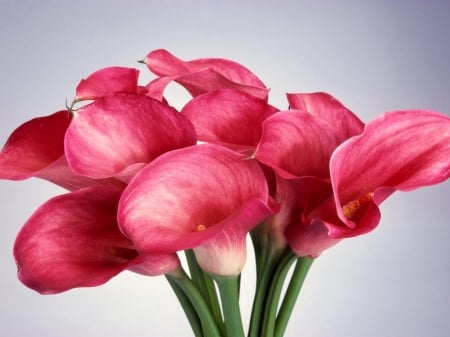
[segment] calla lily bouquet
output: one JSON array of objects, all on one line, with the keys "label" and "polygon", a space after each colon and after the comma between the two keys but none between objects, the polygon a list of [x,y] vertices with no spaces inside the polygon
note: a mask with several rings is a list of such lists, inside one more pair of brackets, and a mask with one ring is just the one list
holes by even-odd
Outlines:
[{"label": "calla lily bouquet", "polygon": [[[139,71],[133,68],[110,67],[99,70],[79,82],[73,103],[64,110],[25,122],[12,133],[0,153],[0,179],[20,180],[35,177],[45,179],[66,189],[67,193],[48,200],[32,214],[19,233],[13,248],[20,281],[42,294],[60,293],[73,288],[99,286],[126,269],[147,276],[165,275],[180,302],[196,337],[282,337],[304,280],[312,261],[341,240],[370,232],[380,221],[379,205],[396,190],[408,191],[445,181],[450,173],[450,117],[432,111],[414,110],[387,112],[366,124],[329,93],[288,93],[285,111],[268,103],[268,90],[262,81],[244,66],[230,60],[211,58],[182,61],[165,50],[154,50],[142,61],[157,78],[145,85],[138,84]],[[240,275],[246,261],[248,236],[253,242],[257,276],[249,327],[243,327],[239,305]],[[179,112],[164,95],[166,86],[175,81],[193,96]]]}]

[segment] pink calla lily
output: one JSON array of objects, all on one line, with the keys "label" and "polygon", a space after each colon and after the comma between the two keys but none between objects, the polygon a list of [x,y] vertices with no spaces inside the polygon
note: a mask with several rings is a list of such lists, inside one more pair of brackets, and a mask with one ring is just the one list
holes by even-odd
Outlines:
[{"label": "pink calla lily", "polygon": [[222,89],[203,94],[196,97],[187,103],[180,112],[192,121],[197,132],[198,140],[208,142],[216,143],[235,148],[246,148],[254,151],[260,139],[262,132],[262,122],[268,117],[275,113],[277,109],[270,105],[264,100],[255,97],[232,89]]},{"label": "pink calla lily", "polygon": [[75,101],[90,100],[96,99],[105,96],[116,93],[138,93],[138,82],[139,70],[132,68],[120,67],[114,66],[116,67],[109,67],[98,70],[90,75],[85,79],[81,80],[76,89],[76,94]]},{"label": "pink calla lily", "polygon": [[333,245],[343,238],[364,234],[374,229],[382,218],[378,205],[396,190],[407,191],[445,181],[450,175],[450,117],[433,112],[417,110],[419,111],[399,111],[387,113],[367,124],[362,134],[349,139],[336,148],[330,160],[331,181],[329,190],[324,186],[323,193],[317,194],[317,187],[312,187],[310,200],[315,201],[306,205],[301,198],[306,186],[298,187],[305,178],[294,179],[285,189],[291,189],[288,193],[292,198],[292,187],[299,193],[291,214],[296,216],[297,221],[290,223],[286,233],[286,237],[293,250],[299,255],[317,256],[325,249]]},{"label": "pink calla lily", "polygon": [[338,144],[338,141],[335,130],[325,121],[306,112],[298,110],[280,111],[263,121],[263,131],[261,139],[255,154],[255,158],[268,166],[273,168],[278,175],[287,178],[292,178],[304,176],[314,176],[320,178],[329,178],[328,163],[332,153]]},{"label": "pink calla lily", "polygon": [[[165,78],[175,81],[183,86],[192,96],[196,96],[206,92],[224,88],[234,89],[257,97],[263,99],[267,99],[268,90],[261,80],[256,77],[252,72],[243,66],[235,62],[229,60],[217,58],[206,58],[187,61],[183,61],[177,58],[164,49],[159,49],[149,53],[143,61],[153,73],[162,78],[155,80],[158,82],[149,84],[149,91],[156,92],[152,87],[156,87],[161,90],[169,83]],[[163,84],[159,83],[162,79]]]},{"label": "pink calla lily", "polygon": [[420,187],[432,185],[445,181],[450,175],[450,117],[429,111],[416,110],[418,111],[398,111],[385,114],[369,123],[361,135],[351,138],[336,150],[331,159],[330,166],[334,195],[339,218],[346,224],[345,230],[340,230],[334,226],[329,228],[332,236],[339,237],[353,236],[353,232],[359,235],[377,225],[371,222],[371,214],[378,214],[378,205],[396,190],[405,191],[410,191]]},{"label": "pink calla lily", "polygon": [[11,134],[3,148],[0,155],[0,179],[20,180],[28,178],[34,175],[64,155],[64,136],[67,128],[71,121],[72,117],[68,110],[60,111],[48,116],[35,118],[23,124],[19,127]]},{"label": "pink calla lily", "polygon": [[[324,215],[328,216],[328,220],[336,222],[340,222],[330,201],[333,192],[331,183],[327,180],[309,176],[292,179],[287,179],[279,178],[277,183],[278,198],[283,206],[282,211],[275,216],[275,221],[279,221],[279,225],[284,231],[284,235],[292,250],[299,256],[309,256],[314,258],[320,255],[322,251],[338,243],[341,239],[335,239],[330,237],[327,229],[322,220]],[[320,208],[320,212],[316,211]]]},{"label": "pink calla lily", "polygon": [[146,164],[164,152],[174,149],[195,144],[196,140],[195,130],[189,120],[167,105],[143,95],[129,94],[116,94],[100,98],[74,112],[74,117],[65,135],[65,152],[71,169],[77,174],[97,179],[115,176],[127,182],[131,176]]},{"label": "pink calla lily", "polygon": [[14,246],[14,254],[18,268],[19,279],[27,286],[43,294],[59,293],[77,287],[88,287],[97,286],[106,282],[119,273],[126,269],[132,270],[147,275],[159,275],[176,270],[179,266],[178,258],[172,254],[148,255],[139,255],[132,242],[121,233],[118,227],[116,217],[117,205],[121,194],[121,190],[105,187],[91,187],[52,198],[40,207],[28,220],[19,233]]},{"label": "pink calla lily", "polygon": [[332,126],[336,133],[339,143],[362,132],[365,124],[353,113],[334,97],[327,93],[321,92],[316,93],[303,93],[287,94],[287,98],[291,108],[305,111],[328,122]]},{"label": "pink calla lily", "polygon": [[67,163],[64,152],[64,137],[67,129],[72,120],[72,115],[68,110],[63,110],[47,116],[35,118],[21,125],[11,134],[0,153],[0,179],[21,180],[32,177],[36,177],[48,180],[66,189],[73,190],[84,187],[99,185],[108,185],[120,187],[125,184],[115,179],[107,179],[95,180],[75,174],[71,171]]},{"label": "pink calla lily", "polygon": [[256,161],[245,159],[239,154],[218,145],[207,144],[189,147],[169,152],[156,159],[136,175],[125,190],[119,205],[119,223],[122,230],[136,245],[139,251],[151,253],[170,253],[182,250],[193,249],[201,267],[210,273],[222,275],[238,275],[245,262],[245,235],[273,212],[268,206],[268,190],[263,171]]}]

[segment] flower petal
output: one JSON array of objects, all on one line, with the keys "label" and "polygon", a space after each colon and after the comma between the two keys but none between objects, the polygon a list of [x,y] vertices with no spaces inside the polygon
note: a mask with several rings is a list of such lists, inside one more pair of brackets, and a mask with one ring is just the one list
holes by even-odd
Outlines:
[{"label": "flower petal", "polygon": [[119,175],[131,165],[150,162],[159,155],[170,150],[195,144],[196,140],[195,131],[189,120],[168,106],[146,96],[129,94],[118,94],[100,98],[88,105],[75,112],[73,120],[66,133],[65,142],[66,155],[70,166],[75,173],[93,178],[104,178]]},{"label": "flower petal", "polygon": [[328,229],[324,223],[317,218],[310,223],[304,224],[298,224],[287,228],[286,233],[290,247],[297,256],[308,256],[312,258],[316,258],[325,250],[337,244],[342,239],[337,239],[330,237]]},{"label": "flower petal", "polygon": [[416,110],[387,113],[367,124],[363,133],[359,136],[354,137],[344,143],[336,150],[331,159],[331,175],[337,210],[340,218],[349,228],[335,228],[332,234],[335,237],[343,237],[361,234],[372,229],[377,225],[379,218],[379,211],[377,206],[395,190],[409,191],[421,187],[439,183],[448,179],[450,172],[450,117],[429,111]]},{"label": "flower petal", "polygon": [[71,114],[66,110],[60,111],[48,116],[36,118],[26,122],[17,128],[10,136],[0,153],[0,179],[20,180],[32,177],[39,171],[43,169],[64,155],[64,136],[72,118]]},{"label": "flower petal", "polygon": [[122,191],[104,187],[97,187],[79,190],[71,193],[52,198],[40,207],[30,218],[19,233],[14,246],[14,255],[17,262],[19,279],[27,286],[41,293],[46,294],[62,292],[77,287],[87,287],[100,285],[127,268],[137,268],[141,262],[143,270],[155,273],[159,270],[166,270],[167,263],[174,263],[163,258],[160,265],[155,262],[153,271],[148,269],[150,264],[145,262],[143,257],[139,256],[131,241],[124,236],[120,231],[117,224],[116,216],[117,204]]},{"label": "flower petal", "polygon": [[49,181],[68,190],[73,191],[82,188],[94,186],[106,186],[115,187],[122,190],[125,186],[126,180],[117,178],[93,179],[84,176],[76,175],[70,168],[64,155],[43,169],[35,173],[35,177]]},{"label": "flower petal", "polygon": [[193,248],[198,263],[204,271],[214,275],[228,276],[240,274],[246,262],[246,237],[249,231],[273,213],[261,199],[253,198],[248,201],[223,222],[215,224],[210,233],[205,233],[205,237],[202,244]]},{"label": "flower petal", "polygon": [[329,181],[318,179],[314,177],[304,177],[288,180],[279,177],[277,187],[277,199],[281,204],[281,211],[274,216],[274,222],[279,224],[279,226],[285,229],[284,234],[289,245],[297,256],[304,256],[317,257],[324,249],[328,248],[337,243],[337,239],[331,239],[328,235],[328,231],[321,219],[317,218],[315,212],[316,208],[320,206],[332,196],[332,187]]},{"label": "flower petal", "polygon": [[[209,144],[194,146],[169,152],[159,157],[136,175],[124,192],[119,205],[119,224],[124,233],[134,241],[139,251],[154,253],[170,253],[182,250],[195,248],[220,235],[225,239],[228,238],[227,247],[233,246],[240,251],[233,252],[237,256],[242,256],[242,231],[248,231],[272,213],[267,205],[268,195],[267,186],[263,172],[256,161],[243,159],[240,154],[216,145]],[[230,263],[229,262],[221,260],[216,262],[217,269]],[[212,249],[221,249],[218,244],[214,244]],[[237,269],[234,264],[233,272]],[[211,253],[216,256],[217,252]]]},{"label": "flower petal", "polygon": [[147,56],[144,61],[152,72],[161,77],[168,76],[172,78],[187,89],[193,96],[206,92],[222,88],[230,88],[251,94],[262,99],[267,99],[268,90],[262,82],[249,70],[243,66],[235,62],[229,60],[217,58],[206,58],[187,61],[182,61],[163,49],[150,52]]},{"label": "flower petal", "polygon": [[327,93],[321,92],[315,93],[305,93],[287,94],[288,101],[291,107],[291,108],[305,111],[326,121],[332,125],[338,137],[338,142],[340,143],[351,137],[359,134],[363,131],[364,125],[359,118],[334,97]]},{"label": "flower petal", "polygon": [[254,149],[258,143],[262,133],[262,122],[267,118],[278,110],[264,101],[255,97],[235,90],[227,89],[222,89],[203,94],[196,97],[186,104],[181,113],[190,119],[194,125],[199,140],[202,141],[223,144],[230,144],[246,146]]},{"label": "flower petal", "polygon": [[138,83],[139,69],[114,66],[101,69],[89,75],[86,79],[81,80],[76,89],[76,94],[75,101],[88,100],[96,99],[108,95],[116,93],[137,93],[138,89]]},{"label": "flower petal", "polygon": [[255,155],[258,160],[271,167],[281,176],[285,178],[293,178],[303,176],[314,176],[320,178],[326,178],[329,176],[328,167],[329,158],[337,145],[337,139],[334,131],[330,125],[321,119],[314,116],[303,111],[295,110],[284,111],[279,112],[266,119],[263,124],[263,133]]}]

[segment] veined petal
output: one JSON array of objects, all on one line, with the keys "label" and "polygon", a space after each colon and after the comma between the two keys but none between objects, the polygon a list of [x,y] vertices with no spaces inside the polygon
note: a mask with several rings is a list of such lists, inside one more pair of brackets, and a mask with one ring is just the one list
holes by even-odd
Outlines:
[{"label": "veined petal", "polygon": [[64,153],[64,138],[66,130],[72,119],[72,116],[68,110],[60,111],[48,116],[33,119],[19,126],[10,136],[0,153],[0,179],[20,180],[35,177],[47,180],[69,190],[75,190],[85,187],[101,185],[106,186],[113,186],[123,189],[124,183],[116,179],[111,178],[95,180],[75,174],[68,165]]},{"label": "veined petal", "polygon": [[[222,236],[223,240],[230,240],[222,246],[215,244],[213,249],[220,249],[225,246],[242,250],[242,231],[248,231],[272,213],[267,205],[268,193],[264,173],[255,160],[244,160],[240,154],[217,145],[205,144],[172,151],[162,155],[138,173],[126,188],[119,204],[118,221],[123,232],[134,241],[139,251],[153,253],[169,253],[198,247],[215,238]],[[216,262],[218,266],[226,266],[229,262],[222,260]],[[235,252],[236,256],[246,255],[240,251]],[[204,249],[201,254],[204,258],[206,253]],[[217,256],[217,251],[210,255]],[[222,258],[226,260],[225,252]],[[233,272],[237,269],[234,264]]]},{"label": "veined petal", "polygon": [[319,219],[316,219],[309,223],[301,223],[288,227],[286,231],[286,236],[288,239],[289,244],[294,253],[298,256],[308,256],[312,258],[316,258],[325,250],[337,244],[341,239],[332,238],[329,234],[329,231],[326,225]]},{"label": "veined petal", "polygon": [[120,174],[131,165],[149,162],[164,152],[174,149],[195,144],[196,140],[195,131],[191,122],[172,108],[162,103],[143,95],[123,94],[101,97],[94,102],[74,112],[73,120],[68,129],[65,138],[65,151],[70,166],[75,173],[93,178],[105,178]]},{"label": "veined petal", "polygon": [[127,269],[133,272],[147,276],[156,276],[174,272],[180,267],[180,261],[176,253],[171,254],[150,254],[140,255],[128,265]]},{"label": "veined petal", "polygon": [[168,84],[173,81],[176,77],[172,77],[167,76],[163,77],[160,77],[153,80],[147,84],[145,88],[146,90],[146,95],[161,102],[164,102],[164,91]]},{"label": "veined petal", "polygon": [[210,227],[210,233],[205,233],[202,244],[193,248],[197,261],[203,270],[211,274],[224,276],[239,275],[246,262],[246,237],[250,230],[260,223],[273,213],[261,199],[254,198],[249,200],[241,207],[221,223],[214,224],[214,228]]},{"label": "veined petal", "polygon": [[20,180],[32,177],[39,171],[43,169],[64,155],[64,136],[72,118],[71,114],[66,110],[60,111],[48,116],[36,118],[26,122],[17,128],[10,136],[0,153],[0,179]]},{"label": "veined petal", "polygon": [[295,110],[284,111],[279,112],[266,119],[263,124],[263,133],[255,155],[258,160],[271,167],[281,176],[285,178],[292,178],[304,176],[314,176],[320,178],[326,178],[329,176],[328,165],[330,156],[337,145],[337,139],[334,130],[331,125],[321,119],[314,116],[303,111]]},{"label": "veined petal", "polygon": [[286,94],[291,108],[305,111],[330,123],[335,130],[339,143],[351,137],[359,134],[363,131],[364,125],[360,119],[334,97],[327,93],[321,92],[315,93],[304,93]]},{"label": "veined petal", "polygon": [[371,230],[377,225],[379,218],[379,211],[377,206],[393,192],[397,190],[407,191],[445,181],[450,176],[450,118],[444,115],[429,111],[418,110],[389,112],[367,124],[364,132],[360,135],[352,138],[340,145],[331,158],[330,167],[337,211],[341,219],[349,228],[336,228],[332,234],[335,237],[353,236]]},{"label": "veined petal", "polygon": [[101,69],[93,73],[79,83],[76,89],[76,94],[75,101],[90,100],[116,93],[137,93],[138,89],[138,83],[139,69],[114,66]]},{"label": "veined petal", "polygon": [[163,49],[150,52],[144,60],[150,70],[157,75],[162,77],[167,76],[172,77],[189,91],[194,96],[210,91],[222,88],[231,88],[242,91],[263,99],[267,99],[268,90],[262,82],[249,70],[243,66],[235,62],[229,60],[217,58],[206,58],[187,61],[182,61]]},{"label": "veined petal", "polygon": [[191,120],[196,130],[199,141],[227,144],[241,145],[255,148],[260,139],[262,132],[262,122],[267,118],[278,110],[265,102],[265,101],[239,91],[228,89],[223,89],[206,93],[196,97],[186,104],[181,113]]},{"label": "veined petal", "polygon": [[[132,242],[121,233],[118,227],[116,217],[117,204],[122,191],[116,189],[103,187],[94,187],[80,190],[52,198],[40,207],[28,220],[19,233],[14,246],[14,254],[18,267],[18,275],[20,280],[29,287],[43,294],[48,294],[62,292],[77,287],[84,287],[97,286],[106,282],[115,275],[128,268],[137,268],[142,262],[144,270],[155,273],[159,270],[167,270],[167,263],[174,263],[161,258],[162,265],[157,265],[156,260],[153,271],[147,268],[151,265],[145,262],[143,257],[139,256]],[[173,264],[174,270],[177,265]]]},{"label": "veined petal", "polygon": [[281,209],[279,213],[274,216],[274,222],[284,229],[284,234],[287,241],[292,250],[299,256],[304,256],[317,257],[325,249],[337,243],[337,240],[331,239],[328,235],[328,230],[321,221],[313,212],[333,195],[330,181],[318,179],[314,177],[304,177],[294,179],[286,179],[278,178],[277,191],[277,199],[281,204]]},{"label": "veined petal", "polygon": [[119,189],[124,189],[127,181],[123,179],[116,178],[94,179],[89,178],[84,176],[76,175],[70,168],[64,155],[43,169],[35,173],[35,177],[44,179],[64,188],[71,191],[87,187],[100,186],[106,186],[115,187]]},{"label": "veined petal", "polygon": [[220,89],[232,89],[243,92],[261,99],[267,100],[269,90],[265,88],[257,87],[239,83],[230,80],[217,71],[212,69],[207,68],[200,71],[178,76],[174,80],[181,85],[194,97],[204,93]]}]

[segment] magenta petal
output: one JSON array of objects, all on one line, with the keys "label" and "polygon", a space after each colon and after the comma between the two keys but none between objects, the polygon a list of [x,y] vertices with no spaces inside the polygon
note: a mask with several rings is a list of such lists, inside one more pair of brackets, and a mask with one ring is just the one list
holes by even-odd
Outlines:
[{"label": "magenta petal", "polygon": [[263,133],[255,155],[258,160],[271,167],[281,176],[285,178],[292,178],[304,176],[314,176],[320,178],[326,178],[329,176],[328,167],[329,158],[337,145],[337,140],[335,132],[329,124],[321,119],[302,111],[296,110],[285,111],[279,112],[266,119],[263,124]]},{"label": "magenta petal", "polygon": [[230,80],[218,72],[212,69],[205,69],[200,71],[176,77],[175,81],[184,87],[194,97],[204,93],[220,89],[233,89],[256,97],[262,99],[267,100],[268,93],[268,89],[237,83]]},{"label": "magenta petal", "polygon": [[116,93],[137,93],[138,87],[138,83],[139,70],[132,68],[120,67],[116,66],[114,67],[108,67],[97,71],[93,73],[85,79],[81,80],[76,89],[76,94],[75,101],[96,99],[108,95]]},{"label": "magenta petal", "polygon": [[316,219],[310,223],[304,224],[298,224],[287,228],[286,233],[292,251],[298,256],[308,256],[312,258],[316,258],[325,250],[337,244],[340,240],[330,237],[328,229],[324,223],[318,219]]},{"label": "magenta petal", "polygon": [[167,77],[160,77],[153,80],[149,83],[146,86],[146,95],[161,102],[164,102],[164,91],[168,84],[173,81],[176,77],[171,77],[165,76]]},{"label": "magenta petal", "polygon": [[147,254],[138,256],[127,268],[129,270],[133,272],[147,276],[156,276],[174,272],[179,269],[180,265],[180,261],[176,253],[171,254]]},{"label": "magenta petal", "polygon": [[189,120],[168,106],[146,96],[127,94],[119,94],[101,98],[75,112],[73,120],[66,133],[65,142],[66,155],[70,166],[75,173],[93,178],[104,178],[122,174],[131,165],[150,162],[162,153],[174,149],[195,144],[196,140],[195,131]]},{"label": "magenta petal", "polygon": [[258,143],[262,133],[262,123],[266,118],[275,113],[277,109],[271,106],[264,101],[253,96],[235,90],[223,89],[204,94],[196,97],[186,104],[181,113],[190,119],[194,125],[199,140],[208,142],[239,145],[255,148]]},{"label": "magenta petal", "polygon": [[14,246],[14,254],[18,267],[18,276],[25,285],[41,293],[46,294],[62,292],[77,287],[97,286],[104,283],[117,274],[128,267],[138,255],[131,241],[124,237],[117,226],[116,217],[116,209],[120,194],[120,190],[105,188],[89,188],[52,198],[41,206],[30,218],[19,233]]},{"label": "magenta petal", "polygon": [[64,153],[64,137],[67,129],[72,119],[72,114],[67,111],[60,111],[49,116],[36,118],[25,123],[16,129],[11,135],[0,153],[0,179],[20,180],[32,177],[36,177],[50,181],[60,186],[69,190],[75,190],[80,188],[99,185],[108,186],[114,186],[120,188],[124,188],[124,183],[114,179],[107,179],[95,180],[82,176],[76,175],[70,168],[67,163]]},{"label": "magenta petal", "polygon": [[266,204],[259,199],[254,198],[247,201],[243,206],[222,222],[216,224],[208,229],[211,233],[205,233],[205,237],[202,244],[193,248],[198,263],[203,270],[211,274],[218,275],[239,275],[246,261],[246,239],[247,233],[266,218],[273,214]]},{"label": "magenta petal", "polygon": [[359,118],[334,97],[327,93],[319,92],[305,94],[301,93],[291,94],[286,94],[291,108],[305,111],[326,121],[332,125],[338,137],[338,142],[340,143],[353,136],[360,134],[363,130],[364,125]]},{"label": "magenta petal", "polygon": [[157,75],[162,77],[167,76],[171,77],[186,88],[193,96],[206,92],[222,88],[230,88],[251,94],[262,99],[267,99],[268,90],[262,82],[249,70],[243,66],[235,62],[229,60],[217,58],[206,58],[188,61],[183,61],[177,58],[165,50],[161,49],[150,52],[146,57],[145,62],[151,71]]},{"label": "magenta petal", "polygon": [[[332,188],[330,182],[326,180],[321,180],[314,177],[304,177],[288,180],[279,178],[277,188],[277,199],[281,204],[281,211],[274,216],[274,221],[280,223],[280,225],[286,229],[284,233],[287,241],[292,250],[299,256],[304,256],[317,257],[324,250],[334,245],[338,241],[329,237],[327,228],[317,216],[314,212],[325,201],[332,196]],[[335,214],[334,207],[330,210]]]},{"label": "magenta petal", "polygon": [[10,136],[0,153],[0,179],[22,180],[34,176],[37,172],[43,169],[64,155],[64,136],[72,118],[71,114],[67,111],[60,111],[50,115],[33,119],[19,126]]},{"label": "magenta petal", "polygon": [[379,212],[377,205],[381,202],[395,190],[409,191],[420,187],[439,183],[448,179],[450,172],[450,117],[433,112],[417,110],[419,111],[398,111],[385,114],[367,124],[363,133],[359,136],[354,137],[339,146],[331,158],[331,174],[337,210],[340,218],[351,230],[345,230],[335,229],[334,236],[352,236],[374,228],[379,221]]},{"label": "magenta petal", "polygon": [[35,173],[35,177],[47,180],[55,184],[71,191],[86,187],[101,186],[108,186],[115,187],[119,189],[124,189],[126,180],[111,178],[99,179],[92,179],[84,176],[76,175],[70,168],[64,155],[43,169]]},{"label": "magenta petal", "polygon": [[[125,190],[119,205],[119,223],[124,233],[133,240],[140,251],[154,253],[169,253],[198,247],[222,233],[229,233],[230,246],[235,242],[236,249],[242,249],[241,239],[243,226],[249,230],[273,212],[267,207],[268,193],[264,173],[255,160],[245,160],[237,153],[220,146],[210,144],[190,147],[169,152],[159,157],[136,175]],[[218,268],[224,265],[225,261],[217,261]],[[214,245],[218,250],[220,245]]]}]

